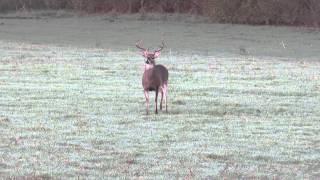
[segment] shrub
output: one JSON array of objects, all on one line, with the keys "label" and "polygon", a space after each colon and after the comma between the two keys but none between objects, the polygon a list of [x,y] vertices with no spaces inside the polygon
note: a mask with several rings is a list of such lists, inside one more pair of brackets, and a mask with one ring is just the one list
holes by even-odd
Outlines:
[{"label": "shrub", "polygon": [[269,24],[278,25],[282,24],[287,25],[307,25],[320,26],[320,19],[316,17],[320,17],[320,1],[316,0],[249,0],[207,0],[203,7],[205,9],[206,15],[210,17],[215,22],[250,24]]},{"label": "shrub", "polygon": [[79,11],[84,11],[90,13],[107,13],[111,12],[124,13],[143,13],[147,12],[168,13],[189,13],[207,16],[214,22],[250,24],[295,25],[320,26],[320,0],[89,0],[6,0],[0,0],[0,12],[14,11],[24,9],[71,9]]}]

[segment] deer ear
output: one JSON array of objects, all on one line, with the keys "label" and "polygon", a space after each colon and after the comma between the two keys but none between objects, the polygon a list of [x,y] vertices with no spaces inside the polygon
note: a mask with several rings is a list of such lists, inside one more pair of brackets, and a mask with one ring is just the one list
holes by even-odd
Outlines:
[{"label": "deer ear", "polygon": [[148,56],[148,52],[147,51],[143,51],[142,54],[143,57],[147,58]]},{"label": "deer ear", "polygon": [[155,58],[158,58],[159,57],[161,53],[159,52],[155,52],[154,55]]}]

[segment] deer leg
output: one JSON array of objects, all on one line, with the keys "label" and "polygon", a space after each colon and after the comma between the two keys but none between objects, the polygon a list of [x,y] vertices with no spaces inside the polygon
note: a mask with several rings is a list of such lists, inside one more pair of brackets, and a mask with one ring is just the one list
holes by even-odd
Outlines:
[{"label": "deer leg", "polygon": [[165,83],[164,84],[164,88],[163,93],[164,91],[165,100],[166,112],[168,112],[167,109],[167,100],[168,90],[168,86],[167,82]]},{"label": "deer leg", "polygon": [[160,92],[161,94],[160,108],[161,111],[162,109],[163,98],[164,92],[164,88],[162,87]]},{"label": "deer leg", "polygon": [[155,90],[156,95],[155,96],[155,102],[156,108],[155,112],[157,115],[158,111],[157,106],[158,92],[159,88],[158,86]]},{"label": "deer leg", "polygon": [[146,90],[144,90],[144,93],[146,101],[146,113],[148,116],[149,112],[149,92]]}]

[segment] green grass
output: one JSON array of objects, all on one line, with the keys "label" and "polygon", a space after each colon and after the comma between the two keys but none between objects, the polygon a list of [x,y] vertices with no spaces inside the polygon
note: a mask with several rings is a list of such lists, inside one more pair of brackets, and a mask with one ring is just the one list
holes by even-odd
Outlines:
[{"label": "green grass", "polygon": [[[258,178],[305,179],[320,177],[320,122],[320,62],[304,60],[298,61],[273,57],[253,57],[243,56],[213,57],[199,54],[190,58],[186,55],[169,55],[165,53],[158,61],[168,67],[170,75],[169,88],[169,114],[163,113],[146,115],[141,80],[144,60],[135,51],[113,52],[96,49],[79,49],[71,47],[63,47],[16,43],[0,41],[0,177],[60,178],[65,177],[97,178],[110,177],[157,179],[190,178]],[[154,110],[153,101],[149,109]]]}]

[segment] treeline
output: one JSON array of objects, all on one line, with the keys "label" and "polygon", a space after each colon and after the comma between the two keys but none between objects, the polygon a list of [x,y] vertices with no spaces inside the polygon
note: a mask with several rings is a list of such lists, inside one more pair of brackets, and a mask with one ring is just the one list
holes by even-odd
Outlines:
[{"label": "treeline", "polygon": [[140,13],[147,13],[151,12],[162,13],[184,13],[207,16],[214,22],[230,23],[253,24],[291,25],[295,25],[320,26],[320,0],[0,0],[0,12],[4,12],[26,10],[61,9],[67,9],[90,13],[108,13],[112,12],[121,14]]},{"label": "treeline", "polygon": [[208,0],[205,7],[207,8],[206,13],[215,21],[221,22],[236,23],[246,24],[247,23],[252,24],[256,24],[289,25],[300,25],[315,26],[319,27],[320,23],[320,0]]}]

